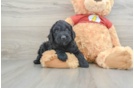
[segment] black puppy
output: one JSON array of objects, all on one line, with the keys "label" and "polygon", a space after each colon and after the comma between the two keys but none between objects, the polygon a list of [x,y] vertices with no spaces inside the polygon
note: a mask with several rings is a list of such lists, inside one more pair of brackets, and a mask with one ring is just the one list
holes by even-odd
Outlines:
[{"label": "black puppy", "polygon": [[58,21],[53,25],[53,26],[50,31],[50,34],[48,35],[49,41],[45,42],[41,45],[39,50],[38,51],[38,55],[36,60],[34,60],[35,65],[36,64],[40,64],[40,58],[42,57],[42,53],[45,51],[49,50],[53,50],[51,49],[55,50],[58,56],[58,59],[62,61],[66,61],[67,59],[67,54],[66,56],[65,52],[73,53],[78,59],[79,63],[81,67],[89,67],[89,65],[87,61],[85,60],[84,56],[80,51],[77,46],[74,40],[75,36],[75,32],[73,30],[71,25],[64,21],[60,21],[62,20]]}]

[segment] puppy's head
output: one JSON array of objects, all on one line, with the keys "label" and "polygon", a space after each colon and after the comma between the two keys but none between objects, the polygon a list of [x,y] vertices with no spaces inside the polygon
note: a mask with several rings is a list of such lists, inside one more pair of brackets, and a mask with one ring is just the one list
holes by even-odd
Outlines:
[{"label": "puppy's head", "polygon": [[56,43],[59,45],[65,46],[69,44],[70,42],[74,40],[75,36],[75,32],[73,30],[71,25],[64,21],[60,20],[61,21],[57,21],[53,26],[50,31],[50,34],[48,36],[50,42],[53,43],[55,42]]}]

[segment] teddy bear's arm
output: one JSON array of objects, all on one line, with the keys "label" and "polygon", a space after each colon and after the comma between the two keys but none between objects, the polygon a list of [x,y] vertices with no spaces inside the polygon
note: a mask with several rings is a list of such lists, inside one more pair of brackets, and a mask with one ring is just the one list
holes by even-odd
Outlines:
[{"label": "teddy bear's arm", "polygon": [[117,46],[121,46],[120,41],[119,43],[119,38],[118,37],[114,26],[112,26],[109,30],[110,36],[111,34],[111,39],[114,47]]},{"label": "teddy bear's arm", "polygon": [[73,19],[72,21],[71,17],[68,17],[65,21],[71,25],[73,26],[74,24]]}]

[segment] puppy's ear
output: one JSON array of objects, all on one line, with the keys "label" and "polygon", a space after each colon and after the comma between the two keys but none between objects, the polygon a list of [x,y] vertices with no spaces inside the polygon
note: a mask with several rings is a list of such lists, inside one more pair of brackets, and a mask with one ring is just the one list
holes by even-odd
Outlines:
[{"label": "puppy's ear", "polygon": [[73,41],[75,38],[75,32],[73,31],[73,27],[71,33],[73,34],[71,34]]},{"label": "puppy's ear", "polygon": [[50,31],[50,34],[48,36],[50,42],[53,43],[53,35]]},{"label": "puppy's ear", "polygon": [[56,23],[55,23],[50,30],[50,32],[48,36],[50,42],[53,43],[54,42],[53,31],[54,26],[55,28]]},{"label": "puppy's ear", "polygon": [[75,32],[74,32],[72,27],[69,23],[68,26],[69,24],[69,29],[71,32],[71,36],[74,41],[75,38]]}]

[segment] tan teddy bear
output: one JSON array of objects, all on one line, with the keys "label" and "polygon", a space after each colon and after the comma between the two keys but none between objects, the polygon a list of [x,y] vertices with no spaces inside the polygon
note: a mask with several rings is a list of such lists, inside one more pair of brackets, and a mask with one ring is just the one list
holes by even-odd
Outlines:
[{"label": "tan teddy bear", "polygon": [[[114,2],[113,0],[71,0],[74,7],[74,8],[76,15],[70,17],[65,20],[67,22],[73,26],[73,30],[75,31],[76,35],[75,41],[78,46],[79,50],[83,53],[85,57],[88,62],[92,62],[96,63],[100,66],[104,68],[110,68],[125,69],[129,69],[133,67],[133,52],[131,48],[129,47],[123,47],[121,46],[117,35],[113,24],[107,19],[102,16],[104,16],[108,15],[110,12]],[[49,51],[44,52],[42,57],[41,60],[40,60],[43,67],[63,68],[75,68],[79,66],[78,60],[77,59],[73,54],[67,53],[68,58],[66,62],[63,62],[58,59],[55,51],[53,50]]]}]

